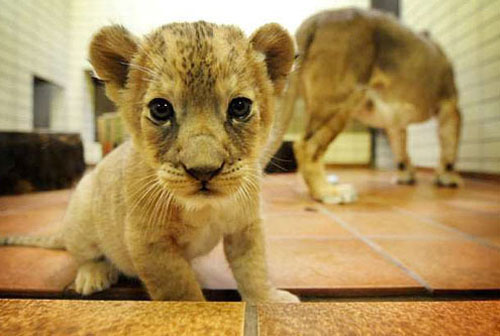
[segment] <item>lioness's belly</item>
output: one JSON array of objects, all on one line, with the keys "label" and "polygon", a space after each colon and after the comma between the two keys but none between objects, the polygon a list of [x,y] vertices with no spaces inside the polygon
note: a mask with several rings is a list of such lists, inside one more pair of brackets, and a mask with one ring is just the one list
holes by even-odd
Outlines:
[{"label": "lioness's belly", "polygon": [[410,124],[425,121],[431,117],[430,111],[425,112],[421,111],[412,104],[404,101],[386,101],[374,90],[369,89],[364,100],[359,109],[353,111],[352,116],[355,119],[371,127],[385,128],[392,127],[405,128]]}]

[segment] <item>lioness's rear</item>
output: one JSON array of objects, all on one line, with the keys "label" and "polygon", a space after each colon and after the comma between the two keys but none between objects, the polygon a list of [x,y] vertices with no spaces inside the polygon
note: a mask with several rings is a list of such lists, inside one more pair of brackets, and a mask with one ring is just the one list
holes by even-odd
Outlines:
[{"label": "lioness's rear", "polygon": [[441,148],[441,161],[437,171],[436,183],[447,186],[460,185],[460,178],[454,171],[460,126],[460,117],[457,104],[458,98],[451,64],[442,51],[427,35],[414,33],[391,16],[379,12],[354,9],[345,9],[322,12],[307,19],[299,28],[296,34],[298,49],[297,81],[290,83],[299,86],[289,89],[288,101],[294,101],[301,94],[306,104],[307,120],[304,134],[295,145],[295,152],[300,169],[313,197],[320,201],[338,203],[350,202],[355,199],[355,191],[347,186],[332,186],[326,180],[322,159],[328,146],[342,130],[349,118],[354,118],[370,126],[386,129],[399,171],[398,183],[414,183],[414,172],[406,151],[406,129],[409,124],[426,120],[434,116],[438,117]]}]

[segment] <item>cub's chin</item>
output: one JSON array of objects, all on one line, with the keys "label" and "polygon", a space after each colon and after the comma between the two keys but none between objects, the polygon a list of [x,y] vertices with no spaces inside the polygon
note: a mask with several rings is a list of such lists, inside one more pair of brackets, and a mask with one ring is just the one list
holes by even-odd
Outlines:
[{"label": "cub's chin", "polygon": [[216,187],[216,186],[208,184],[200,184],[199,186],[195,186],[192,191],[188,194],[187,193],[186,197],[196,199],[208,200],[212,199],[223,198],[228,196],[228,193],[221,189]]},{"label": "cub's chin", "polygon": [[215,182],[201,183],[197,182],[183,188],[173,187],[164,184],[164,187],[170,191],[177,200],[180,203],[190,208],[199,208],[209,206],[221,205],[229,201],[234,200],[240,188],[240,184],[220,185]]}]

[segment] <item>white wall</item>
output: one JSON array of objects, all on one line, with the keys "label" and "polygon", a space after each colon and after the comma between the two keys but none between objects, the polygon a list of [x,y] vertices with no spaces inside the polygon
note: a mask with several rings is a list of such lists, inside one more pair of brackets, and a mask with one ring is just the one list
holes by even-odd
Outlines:
[{"label": "white wall", "polygon": [[[368,8],[369,0],[339,1],[314,0],[306,1],[215,1],[105,0],[0,0],[0,130],[32,130],[33,75],[48,80],[63,88],[63,95],[52,117],[52,130],[83,133],[89,161],[96,157],[93,134],[94,123],[92,114],[91,87],[84,73],[91,68],[87,61],[87,47],[92,34],[101,26],[113,23],[123,24],[136,34],[143,34],[164,23],[184,20],[191,21],[202,19],[219,23],[237,24],[248,34],[262,24],[272,21],[279,22],[293,33],[303,19],[319,10],[350,5]],[[449,55],[455,66],[464,122],[458,165],[459,169],[469,171],[500,172],[500,0],[455,0],[451,1],[429,0],[424,2],[416,0],[402,0],[402,21],[417,30],[428,29]],[[435,121],[413,126],[410,131],[409,150],[415,164],[419,166],[436,166],[439,153]]]},{"label": "white wall", "polygon": [[[422,1],[416,0],[402,0],[402,21],[414,29],[419,30],[428,29],[433,37],[440,43],[454,64],[462,111],[463,125],[457,168],[464,171],[500,173],[500,0],[455,0],[451,1],[435,0]],[[409,151],[413,161],[417,166],[432,167],[437,166],[439,155],[439,147],[435,120],[420,125],[412,126],[409,133]]]},{"label": "white wall", "polygon": [[353,6],[368,7],[369,0],[349,0],[268,1],[261,0],[251,1],[202,1],[125,0],[0,0],[0,130],[32,130],[32,82],[33,74],[61,86],[65,92],[52,118],[51,130],[81,133],[84,140],[87,161],[95,161],[98,157],[98,148],[95,144],[91,83],[84,72],[91,69],[88,59],[87,49],[92,35],[102,26],[117,23],[122,24],[137,34],[143,34],[162,24],[175,21],[193,21],[201,19],[217,23],[234,24],[240,26],[248,35],[261,25],[270,22],[277,22],[285,26],[292,34],[306,17],[320,10],[334,7]]},{"label": "white wall", "polygon": [[71,110],[82,111],[80,119],[73,122],[80,124],[85,138],[89,141],[93,139],[93,125],[88,85],[82,70],[91,68],[87,62],[87,48],[93,33],[97,31],[100,27],[114,23],[122,24],[135,34],[144,34],[157,27],[168,22],[204,20],[222,24],[234,24],[240,26],[248,36],[261,25],[271,22],[279,22],[293,34],[302,21],[310,15],[322,9],[352,5],[368,7],[368,0],[337,1],[333,0],[287,1],[266,1],[262,0],[250,1],[179,1],[173,2],[157,0],[145,0],[141,1],[125,0],[109,0],[105,1],[97,0],[73,0],[73,5],[71,13],[71,38],[70,83],[69,97]]},{"label": "white wall", "polygon": [[[0,0],[0,130],[8,130],[31,131],[33,124],[33,76],[37,76],[53,83],[65,89],[67,84],[69,50],[68,46],[69,38],[69,11],[68,2],[64,0],[47,0],[41,1],[19,0]],[[63,90],[63,98],[57,102],[57,108],[52,116],[53,129],[66,129],[64,113],[66,106],[68,90]]]}]

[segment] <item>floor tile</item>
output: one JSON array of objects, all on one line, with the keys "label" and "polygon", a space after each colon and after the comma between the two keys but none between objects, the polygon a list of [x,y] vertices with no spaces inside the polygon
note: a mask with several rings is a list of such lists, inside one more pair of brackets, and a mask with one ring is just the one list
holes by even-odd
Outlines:
[{"label": "floor tile", "polygon": [[410,214],[400,213],[391,209],[383,211],[375,211],[371,212],[367,211],[361,212],[355,211],[343,212],[336,214],[342,219],[351,227],[361,234],[370,238],[380,237],[395,238],[418,238],[422,239],[439,237],[440,238],[460,238],[460,235],[452,231],[442,227],[436,226],[422,220],[416,218]]},{"label": "floor tile", "polygon": [[65,206],[69,200],[70,196],[73,191],[70,189],[66,189],[62,190],[30,193],[28,194],[9,196],[0,196],[0,214],[5,213],[10,213],[18,211],[24,211],[28,209],[32,209],[41,208],[53,205],[60,205]]},{"label": "floor tile", "polygon": [[486,214],[500,215],[500,186],[499,189],[499,194],[497,198],[483,199],[472,198],[470,199],[454,199],[446,201],[446,204],[450,206],[464,210],[475,211]]},{"label": "floor tile", "polygon": [[[373,251],[366,245],[358,240],[346,239],[269,239],[267,243],[268,262],[271,280],[275,286],[291,290],[300,295],[366,295],[420,293],[425,291],[423,287],[403,271]],[[215,289],[231,289],[237,287],[223,254],[222,247],[218,246],[207,256],[201,257],[194,262],[194,267],[204,288]]]},{"label": "floor tile", "polygon": [[265,213],[285,212],[298,211],[302,211],[319,212],[322,205],[311,200],[309,201],[297,201],[295,202],[291,201],[269,200],[264,199],[262,207]]},{"label": "floor tile", "polygon": [[494,244],[500,247],[500,236],[496,236],[494,237],[488,237],[486,240],[490,243]]},{"label": "floor tile", "polygon": [[60,228],[65,211],[66,204],[62,205],[53,205],[41,208],[27,210],[14,213],[4,214],[0,213],[0,235],[12,235],[31,234],[35,235],[40,234],[49,234],[55,232]]},{"label": "floor tile", "polygon": [[297,293],[348,294],[364,293],[370,295],[381,294],[392,291],[402,293],[423,290],[419,283],[410,277],[403,271],[372,250],[365,244],[358,240],[310,239],[271,239],[268,244],[268,255],[271,277],[276,285],[281,288],[295,289]]},{"label": "floor tile", "polygon": [[329,335],[448,335],[452,336],[469,335],[500,335],[500,301],[454,301],[452,302],[375,302],[278,304],[259,305],[257,309],[259,336],[271,336],[278,335],[282,336],[295,335],[312,336]]},{"label": "floor tile", "polygon": [[[430,174],[419,174],[419,183],[414,186],[399,186],[391,183],[392,173],[367,170],[341,169],[336,171],[342,183],[353,182],[360,194],[359,202],[346,205],[321,205],[310,198],[302,178],[295,174],[274,174],[265,177],[263,189],[264,226],[267,238],[270,270],[273,280],[278,286],[290,288],[303,295],[377,295],[381,293],[411,293],[423,291],[422,287],[402,270],[375,252],[336,222],[335,215],[363,236],[373,240],[439,291],[449,291],[485,289],[500,289],[498,280],[499,251],[475,244],[484,241],[500,246],[500,184],[478,182],[466,179],[466,188],[452,190],[433,187]],[[30,293],[56,293],[71,281],[75,272],[74,262],[65,252],[16,247],[0,247],[0,291],[14,291]],[[56,231],[67,206],[71,189],[14,196],[0,197],[0,234],[46,234]],[[212,253],[194,263],[204,287],[217,291],[237,288],[220,245]],[[108,293],[115,298],[125,294],[127,298],[146,297],[139,284],[120,283]],[[322,209],[329,209],[335,216],[327,216]]]},{"label": "floor tile", "polygon": [[291,204],[303,203],[314,204],[314,201],[310,197],[306,186],[301,177],[297,174],[273,174],[265,176],[264,181],[264,187],[262,190],[262,196],[266,203],[276,203],[280,204],[293,203]]},{"label": "floor tile", "polygon": [[53,293],[60,293],[68,285],[73,281],[76,274],[76,262],[66,251],[35,248],[17,247],[2,247],[0,250],[0,293],[11,292],[38,293],[42,294]]},{"label": "floor tile", "polygon": [[495,214],[447,207],[446,205],[413,205],[410,207],[405,207],[416,215],[422,218],[428,219],[433,222],[448,226],[461,232],[484,239],[494,241],[500,239],[500,205],[499,207],[499,211]]},{"label": "floor tile", "polygon": [[5,336],[16,335],[145,335],[243,335],[244,315],[245,307],[244,303],[214,303],[160,302],[122,301],[80,301],[65,300],[61,301],[49,300],[0,300],[0,334]]},{"label": "floor tile", "polygon": [[209,254],[198,258],[194,259],[192,263],[197,278],[202,287],[208,289],[217,290],[236,289],[237,286],[227,261],[224,254],[222,244],[218,244]]},{"label": "floor tile", "polygon": [[299,238],[303,237],[332,238],[355,238],[347,230],[343,228],[328,216],[320,212],[304,211],[283,211],[270,213],[264,217],[264,230],[268,238]]},{"label": "floor tile", "polygon": [[500,250],[482,246],[477,243],[465,240],[438,240],[432,241],[376,239],[375,241],[388,253],[399,260],[406,266],[418,274],[437,292],[467,290],[496,290],[500,288]]}]

